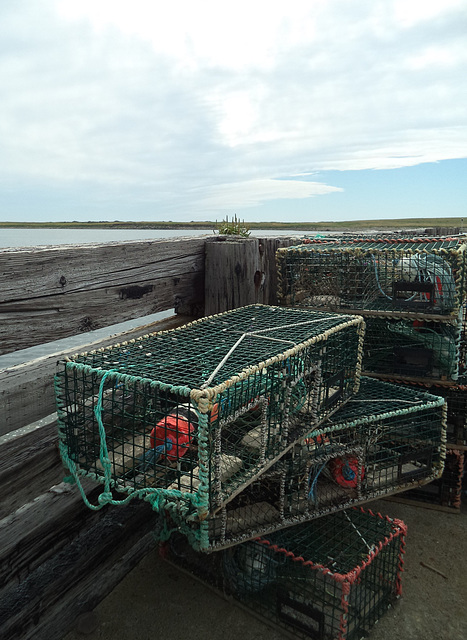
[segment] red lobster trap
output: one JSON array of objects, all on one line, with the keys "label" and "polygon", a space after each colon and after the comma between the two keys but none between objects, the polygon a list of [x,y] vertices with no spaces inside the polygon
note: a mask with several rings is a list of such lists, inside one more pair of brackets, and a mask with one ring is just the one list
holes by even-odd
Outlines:
[{"label": "red lobster trap", "polygon": [[183,536],[174,535],[163,546],[163,555],[173,564],[195,576],[221,593],[231,595],[234,599],[261,619],[301,637],[316,640],[358,640],[365,635],[401,594],[401,578],[406,531],[404,522],[359,509],[351,509],[329,515],[314,521],[297,525],[207,556],[193,550]]},{"label": "red lobster trap", "polygon": [[[364,325],[362,317],[254,305],[205,318],[175,330],[151,334],[130,342],[75,356],[60,364],[56,377],[56,391],[61,455],[76,480],[83,475],[104,483],[105,490],[98,507],[109,502],[117,503],[138,496],[150,502],[156,510],[163,507],[186,516],[194,513],[201,519],[219,509],[290,449],[295,442],[339,408],[357,391],[359,384]],[[112,492],[126,495],[116,498]]]},{"label": "red lobster trap", "polygon": [[346,508],[426,484],[441,476],[446,456],[446,405],[443,398],[415,389],[362,377],[359,392],[327,420],[300,440],[278,461],[229,502],[205,519],[200,519],[195,512],[181,516],[172,512],[162,512],[165,532],[175,529],[187,536],[189,543],[197,550],[210,551],[232,546],[257,536],[305,521],[309,521]]}]

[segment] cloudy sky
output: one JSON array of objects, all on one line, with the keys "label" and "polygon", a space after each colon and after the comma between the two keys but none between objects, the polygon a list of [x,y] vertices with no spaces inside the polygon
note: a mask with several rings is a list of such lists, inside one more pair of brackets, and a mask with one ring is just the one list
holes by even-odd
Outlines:
[{"label": "cloudy sky", "polygon": [[467,0],[238,0],[229,3],[218,0],[17,0],[0,2],[0,220],[218,220],[235,213],[245,220],[308,221],[387,218],[467,216]]}]

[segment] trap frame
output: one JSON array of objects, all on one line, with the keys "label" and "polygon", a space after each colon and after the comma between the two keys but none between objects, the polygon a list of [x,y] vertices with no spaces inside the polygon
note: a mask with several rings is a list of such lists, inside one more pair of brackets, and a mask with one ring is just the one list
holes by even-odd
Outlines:
[{"label": "trap frame", "polygon": [[165,535],[175,529],[184,534],[195,550],[208,552],[232,546],[258,536],[305,521],[309,521],[340,510],[428,483],[442,474],[446,453],[446,404],[443,398],[415,389],[362,377],[359,392],[327,420],[294,445],[291,450],[215,514],[201,521],[195,514],[185,518],[166,512],[161,523]]},{"label": "trap frame", "polygon": [[432,390],[432,393],[438,393],[446,399],[448,408],[447,417],[447,440],[448,446],[464,451],[467,451],[467,380],[465,376],[458,380],[459,384],[448,387],[437,387]]},{"label": "trap frame", "polygon": [[331,311],[359,313],[372,312],[392,314],[399,313],[411,318],[419,315],[430,316],[443,320],[456,319],[465,298],[466,243],[462,238],[382,238],[366,237],[353,240],[347,239],[336,242],[309,241],[299,246],[278,249],[276,256],[278,275],[280,303],[286,306],[316,308]]},{"label": "trap frame", "polygon": [[[145,498],[157,510],[163,506],[188,515],[194,511],[201,519],[220,508],[293,446],[294,442],[344,404],[359,386],[364,325],[362,317],[253,305],[196,321],[180,328],[153,334],[119,345],[77,355],[59,364],[56,379],[56,391],[60,449],[63,461],[76,481],[82,474],[103,483],[105,488],[96,508],[108,503],[119,504],[135,497]],[[115,499],[111,491],[127,494],[123,500]]]},{"label": "trap frame", "polygon": [[407,527],[402,521],[361,509],[349,509],[307,523],[303,523],[207,556],[193,550],[182,536],[172,536],[163,547],[163,554],[166,559],[224,594],[228,594],[257,616],[302,638],[310,637],[316,640],[356,640],[363,637],[402,593],[401,577]]},{"label": "trap frame", "polygon": [[448,448],[455,449],[462,451],[467,451],[467,376],[460,376],[456,383],[444,383],[439,382],[434,384],[428,381],[422,382],[415,382],[401,381],[394,378],[392,382],[417,388],[421,388],[433,395],[437,395],[444,398],[447,403],[446,438],[446,444]]},{"label": "trap frame", "polygon": [[366,329],[363,361],[362,366],[365,373],[391,375],[400,379],[425,379],[456,382],[466,371],[466,354],[467,346],[465,330],[466,324],[465,306],[463,305],[458,323],[437,322],[426,320],[421,317],[415,321],[410,319],[378,316],[366,317]]},{"label": "trap frame", "polygon": [[453,449],[448,449],[446,453],[446,458],[444,470],[441,476],[437,479],[426,485],[408,490],[391,498],[397,501],[442,510],[455,512],[459,513],[462,501],[462,481],[464,473],[464,464],[465,456],[464,452]]}]

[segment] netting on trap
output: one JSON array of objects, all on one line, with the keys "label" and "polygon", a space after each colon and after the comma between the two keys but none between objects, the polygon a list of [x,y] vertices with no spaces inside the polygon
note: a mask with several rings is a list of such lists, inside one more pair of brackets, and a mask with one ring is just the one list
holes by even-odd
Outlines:
[{"label": "netting on trap", "polygon": [[457,448],[460,450],[467,450],[467,376],[464,375],[459,377],[455,384],[443,385],[434,385],[428,388],[429,392],[443,397],[447,403],[447,444],[452,448]]},{"label": "netting on trap", "polygon": [[431,381],[412,381],[393,379],[392,382],[409,388],[422,390],[433,395],[442,397],[447,402],[446,435],[446,443],[448,448],[463,450],[467,450],[467,376],[460,376],[456,383],[450,382],[438,382],[433,384]]},{"label": "netting on trap", "polygon": [[415,321],[404,318],[367,317],[363,362],[363,369],[366,373],[392,375],[402,378],[428,378],[434,380],[456,381],[466,370],[466,343],[464,331],[465,320],[460,324],[419,320]]},{"label": "netting on trap", "polygon": [[450,387],[433,389],[433,393],[438,393],[446,399],[448,408],[447,417],[447,443],[463,450],[467,450],[467,379],[464,377],[458,380],[460,384]]},{"label": "netting on trap", "polygon": [[405,239],[366,238],[324,243],[320,241],[312,241],[298,246],[279,249],[276,254],[278,274],[280,303],[285,306],[317,308],[333,311],[353,311],[402,312],[419,315],[457,316],[465,298],[465,242],[459,239],[437,239],[433,238]]},{"label": "netting on trap", "polygon": [[358,389],[364,324],[362,318],[254,305],[199,320],[175,330],[151,334],[130,342],[76,356],[60,364],[56,377],[56,389],[61,455],[73,476],[86,475],[105,484],[105,492],[100,504],[112,501],[111,490],[143,497],[157,509],[167,501],[185,514],[194,510],[201,517],[225,503],[288,450],[304,433],[338,409]]},{"label": "netting on trap", "polygon": [[231,546],[252,538],[301,522],[307,521],[388,495],[428,483],[441,475],[446,455],[446,405],[443,398],[418,390],[362,377],[359,392],[333,415],[299,442],[275,464],[219,510],[202,520],[195,515],[185,518],[166,512],[165,531],[175,529],[187,536],[189,542],[196,550],[209,551]]},{"label": "netting on trap", "polygon": [[464,452],[453,449],[447,449],[444,470],[441,477],[424,486],[413,488],[400,494],[398,498],[418,504],[436,507],[456,511],[460,510],[462,498],[462,481],[464,473]]},{"label": "netting on trap", "polygon": [[182,537],[174,537],[164,546],[167,559],[223,593],[231,594],[237,601],[260,617],[301,637],[322,640],[356,640],[365,635],[401,594],[401,577],[406,531],[405,523],[358,509],[350,509],[308,523],[304,523],[208,556],[193,551]]},{"label": "netting on trap", "polygon": [[[424,388],[424,390],[431,394],[443,397],[447,403],[447,417],[446,440],[448,447],[463,450],[467,450],[467,376],[460,376],[456,383],[436,384],[426,384],[418,383],[419,388]],[[411,388],[414,388],[414,383]]]}]

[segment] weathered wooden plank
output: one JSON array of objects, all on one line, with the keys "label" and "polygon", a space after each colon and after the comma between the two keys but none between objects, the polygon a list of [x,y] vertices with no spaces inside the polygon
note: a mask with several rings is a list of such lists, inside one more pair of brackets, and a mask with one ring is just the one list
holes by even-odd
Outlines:
[{"label": "weathered wooden plank", "polygon": [[[157,285],[144,283],[140,286],[129,287],[128,290],[144,291],[139,298],[140,293],[122,296],[122,289],[118,287],[108,287],[104,291],[96,290],[80,293],[71,293],[60,300],[47,298],[36,300],[33,311],[29,301],[18,302],[13,305],[2,305],[0,335],[2,353],[12,352],[19,343],[22,348],[101,328],[110,322],[116,323],[147,315],[175,307],[175,291],[172,285],[173,279],[158,281]],[[191,278],[185,278],[182,274],[177,290],[183,298],[191,295],[193,283]]]},{"label": "weathered wooden plank", "polygon": [[171,276],[176,277],[178,272],[191,272],[195,256],[204,256],[204,237],[149,241],[140,241],[86,245],[35,247],[26,250],[11,251],[0,250],[0,263],[2,276],[1,301],[6,302],[72,292],[96,288],[101,289],[113,284],[130,285],[137,280],[148,280],[154,277],[165,278]]},{"label": "weathered wooden plank", "polygon": [[258,302],[261,282],[259,243],[257,238],[243,238],[218,236],[206,242],[205,300],[205,315],[211,315]]},{"label": "weathered wooden plank", "polygon": [[26,426],[42,418],[51,414],[55,411],[55,398],[53,380],[55,374],[57,361],[72,354],[106,346],[141,336],[153,332],[174,328],[187,322],[191,319],[183,316],[173,316],[165,320],[141,326],[119,334],[114,334],[106,338],[68,350],[42,357],[26,363],[0,370],[0,436]]},{"label": "weathered wooden plank", "polygon": [[176,307],[183,307],[185,313],[191,308],[202,306],[204,294],[204,238],[184,238],[165,241],[117,243],[34,249],[27,251],[0,251],[0,354],[42,343]]},{"label": "weathered wooden plank", "polygon": [[[43,612],[42,618],[38,622],[29,627],[27,635],[18,637],[18,640],[63,640],[63,635],[74,628],[76,619],[81,615],[91,612],[155,546],[155,541],[152,529],[146,534],[147,525],[136,531],[132,530],[131,538],[128,533],[129,527],[117,521],[117,526],[121,528],[121,534],[127,536],[124,544],[116,547],[113,551],[111,556],[104,565],[91,566],[88,574],[83,574],[82,578],[78,584],[61,598],[50,611]],[[73,581],[73,574],[69,574],[68,579]],[[109,544],[116,542],[110,538]]]},{"label": "weathered wooden plank", "polygon": [[67,474],[60,457],[58,449],[58,435],[56,415],[42,421],[38,427],[10,439],[0,438],[0,485],[2,489],[2,498],[0,502],[0,520],[24,504],[29,502],[39,495],[47,491],[52,486],[60,483]]},{"label": "weathered wooden plank", "polygon": [[246,238],[222,236],[218,236],[206,241],[205,302],[205,314],[209,315],[222,312],[242,306],[255,303],[268,304],[277,304],[277,272],[275,258],[275,253],[278,248],[284,246],[289,246],[298,241],[291,238]]},{"label": "weathered wooden plank", "polygon": [[77,536],[68,539],[59,551],[55,548],[46,560],[42,557],[38,566],[26,569],[27,574],[23,574],[19,583],[12,579],[0,593],[0,637],[16,640],[29,640],[36,639],[61,640],[79,614],[96,606],[155,544],[154,538],[150,531],[155,525],[157,517],[146,503],[136,502],[125,507],[116,507],[107,509],[97,515],[93,514]]},{"label": "weathered wooden plank", "polygon": [[263,282],[262,283],[262,297],[261,301],[263,304],[278,305],[277,287],[278,285],[276,259],[276,252],[278,248],[290,246],[298,243],[298,238],[291,238],[278,237],[274,238],[259,238],[259,249],[261,269]]},{"label": "weathered wooden plank", "polygon": [[[55,554],[73,538],[85,526],[87,519],[97,519],[99,514],[86,507],[77,487],[62,482],[49,488],[45,493],[38,495],[32,500],[0,520],[0,597],[4,588],[21,581],[48,558]],[[92,503],[97,502],[97,496],[104,488],[86,479],[83,484]]]}]

